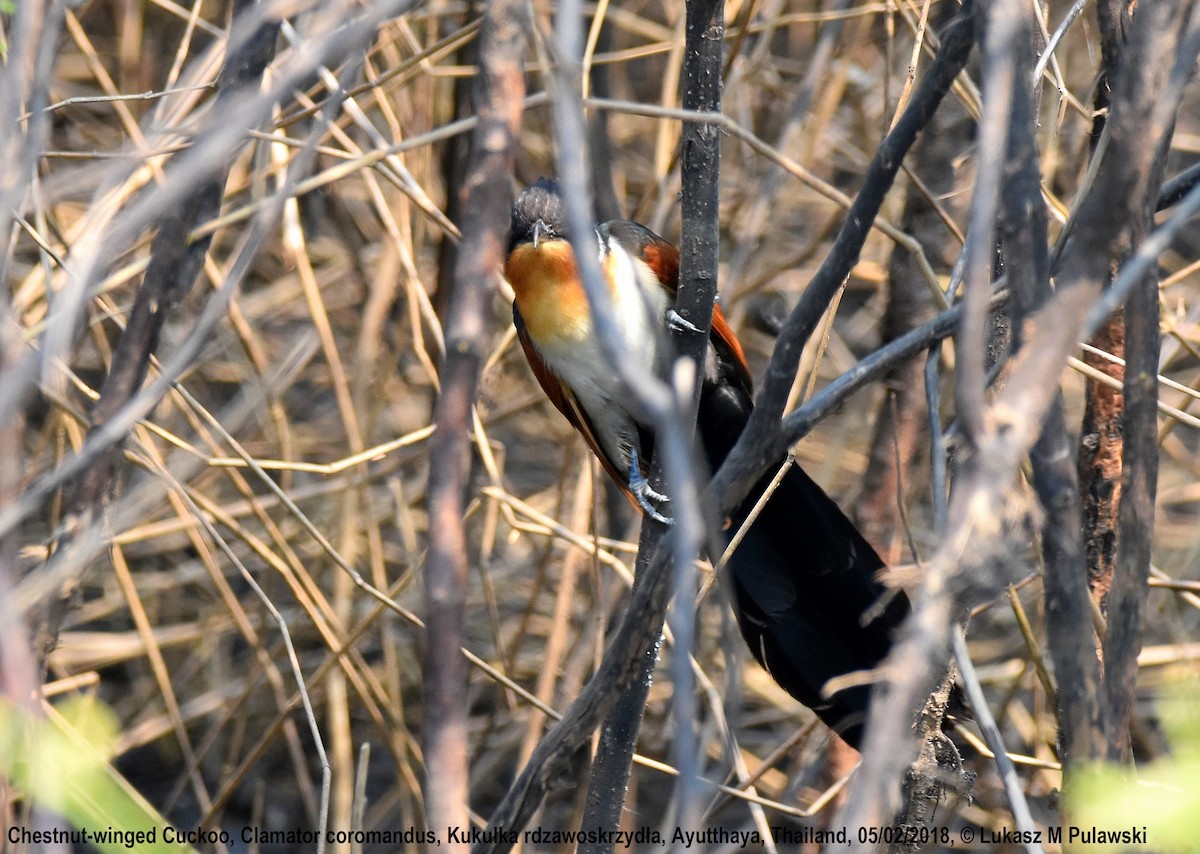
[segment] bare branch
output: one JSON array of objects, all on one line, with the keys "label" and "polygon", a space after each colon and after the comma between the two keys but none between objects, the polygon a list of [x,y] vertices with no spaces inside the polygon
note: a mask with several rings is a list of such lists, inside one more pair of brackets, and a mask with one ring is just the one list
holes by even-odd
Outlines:
[{"label": "bare branch", "polygon": [[[1011,553],[1008,537],[1024,538],[1030,520],[1014,484],[1020,463],[1041,433],[1045,417],[1058,393],[1057,380],[1076,341],[1085,330],[1112,259],[1122,243],[1131,215],[1149,207],[1158,190],[1153,171],[1163,152],[1182,88],[1170,73],[1181,63],[1193,63],[1196,53],[1186,54],[1182,32],[1186,19],[1180,4],[1164,3],[1142,8],[1134,20],[1130,59],[1118,80],[1108,129],[1112,136],[1106,157],[1115,157],[1083,205],[1073,250],[1068,253],[1055,295],[1022,329],[1023,346],[1016,356],[1009,382],[982,414],[984,431],[973,453],[963,462],[950,503],[948,522],[915,603],[914,613],[885,664],[886,681],[875,688],[862,769],[840,821],[848,827],[885,825],[896,802],[896,784],[912,752],[897,749],[908,737],[908,718],[896,709],[916,709],[927,693],[933,676],[947,649],[950,621],[975,585],[982,592],[995,582]],[[1083,743],[1070,758],[1099,755],[1104,746]],[[1094,729],[1089,728],[1078,735],[1085,740]]]},{"label": "bare branch", "polygon": [[[98,400],[91,413],[89,434],[93,435],[119,412],[141,388],[166,318],[188,292],[201,269],[212,237],[209,233],[192,241],[191,233],[218,214],[226,176],[224,170],[202,176],[185,193],[179,204],[168,212],[152,243],[150,263],[116,348]],[[279,24],[255,21],[254,0],[240,0],[235,4],[233,30],[239,32],[241,25],[254,27],[228,55],[213,110],[219,115],[254,88],[274,56]],[[117,465],[120,448],[114,445],[98,455],[81,475],[75,491],[73,512],[82,516],[100,511],[116,489]]]},{"label": "bare branch", "polygon": [[[479,119],[473,147],[476,159],[463,190],[463,238],[457,258],[454,288],[449,298],[445,331],[446,359],[441,374],[441,392],[435,407],[436,432],[431,447],[428,501],[430,517],[430,546],[425,570],[426,640],[423,662],[424,703],[425,803],[429,828],[469,827],[468,786],[466,663],[460,651],[464,644],[463,613],[467,582],[467,547],[465,535],[464,500],[470,469],[470,436],[472,408],[481,371],[487,352],[485,345],[489,302],[496,270],[502,266],[510,200],[510,187],[525,90],[523,67],[525,6],[517,0],[494,0],[487,5],[483,27],[477,99]],[[466,844],[447,841],[452,850],[466,851]]]},{"label": "bare branch", "polygon": [[[685,121],[682,143],[683,217],[680,246],[680,274],[676,310],[695,330],[677,330],[673,336],[679,355],[697,366],[702,365],[718,282],[720,133],[712,124]],[[642,669],[605,723],[588,790],[584,827],[611,829],[619,827],[631,762],[655,664],[654,659],[642,659]],[[673,676],[676,722],[675,763],[680,772],[680,826],[692,827],[699,815],[688,810],[696,805],[696,751],[692,741],[693,700],[691,663],[693,606],[697,586],[690,560],[676,561],[676,592],[672,626],[675,642]],[[721,108],[721,75],[724,26],[722,14],[723,4],[717,0],[690,0],[688,5],[682,106],[686,110],[719,113]],[[651,555],[659,535],[656,525],[645,524],[639,550],[638,578],[646,571],[643,555]],[[684,423],[694,424],[701,383],[693,384]],[[612,845],[581,845],[582,852],[611,850]],[[654,635],[662,631],[662,619],[644,629]]]},{"label": "bare branch", "polygon": [[771,462],[777,459],[788,447],[778,431],[780,419],[802,351],[821,315],[857,260],[871,226],[898,171],[903,158],[966,63],[973,41],[973,4],[968,1],[942,34],[942,48],[906,111],[881,144],[830,253],[790,315],[778,339],[749,423],[713,481],[723,511],[736,505]]}]

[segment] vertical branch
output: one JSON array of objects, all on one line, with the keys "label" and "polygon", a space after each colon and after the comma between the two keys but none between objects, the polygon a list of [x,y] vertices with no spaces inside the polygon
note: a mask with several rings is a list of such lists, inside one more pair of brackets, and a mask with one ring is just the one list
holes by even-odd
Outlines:
[{"label": "vertical branch", "polygon": [[[681,159],[682,199],[679,293],[676,304],[678,313],[694,325],[705,329],[705,335],[680,333],[683,341],[692,343],[689,355],[699,362],[707,341],[707,330],[717,292],[717,272],[719,253],[720,132],[714,125],[698,122],[684,122]],[[721,68],[724,33],[723,0],[690,0],[687,4],[686,36],[682,103],[685,110],[715,112],[721,111]]]},{"label": "vertical branch", "polygon": [[[1082,487],[1087,572],[1092,596],[1102,608],[1106,607],[1116,565],[1118,508],[1120,503],[1122,454],[1121,418],[1124,402],[1121,390],[1089,378],[1085,386],[1085,408],[1077,457],[1078,476]],[[1100,77],[1095,88],[1093,124],[1091,130],[1090,149],[1094,157],[1105,126],[1112,95],[1112,85],[1119,66],[1129,16],[1125,0],[1098,0],[1096,10],[1101,60]],[[1123,314],[1119,311],[1108,318],[1090,342],[1093,347],[1123,359],[1125,354]],[[1083,356],[1085,363],[1119,381],[1123,378],[1123,367],[1120,362],[1107,359],[1089,350]]]},{"label": "vertical branch", "polygon": [[[1065,255],[1060,282],[1079,276],[1107,285],[1116,266],[1132,255],[1150,231],[1180,94],[1197,55],[1200,19],[1193,4],[1160,3],[1139,6],[1128,29],[1128,42],[1113,60],[1112,107],[1105,130],[1108,137],[1096,175],[1096,187],[1081,210],[1075,236]],[[1153,504],[1157,477],[1156,386],[1158,347],[1157,291],[1152,277],[1146,277],[1131,296],[1129,306],[1135,315],[1126,319],[1125,339],[1137,367],[1126,365],[1126,413],[1120,427],[1123,436],[1121,493],[1131,488],[1133,506],[1127,508],[1124,494],[1116,508],[1117,548],[1109,600],[1111,635],[1104,641],[1106,698],[1110,711],[1107,753],[1118,757],[1127,750],[1126,728],[1136,680],[1136,657],[1140,649],[1153,520]],[[1090,756],[1102,755],[1103,747],[1094,745]]]},{"label": "vertical branch", "polygon": [[[638,675],[620,693],[612,707],[605,712],[589,778],[581,825],[588,830],[614,831],[619,828],[639,732],[658,656],[656,644],[629,663]],[[634,595],[646,593],[644,585],[649,574],[649,563],[665,533],[665,526],[644,516],[635,566]],[[556,45],[565,51],[571,48],[567,36],[577,40],[581,13],[580,4],[566,3],[559,6],[556,13]],[[602,167],[596,157],[605,158],[609,155],[606,119],[593,115],[589,131],[604,130],[598,154],[590,144],[586,177],[596,176]],[[560,172],[560,183],[576,178],[581,185],[585,178],[581,169],[568,170],[562,136],[568,126],[568,116],[558,120]],[[662,607],[654,610],[643,630],[657,641],[661,636],[666,614],[665,588],[668,582],[664,579]],[[578,846],[581,854],[607,854],[614,846],[602,838],[588,838]],[[605,200],[612,191],[612,179],[611,174],[601,177],[601,189],[592,209],[593,215],[600,205],[611,204],[615,199]],[[652,482],[660,482],[662,454],[658,452],[650,462]],[[600,71],[601,88],[607,86],[606,72]],[[559,91],[556,98],[556,107],[568,94]],[[564,184],[569,197],[579,191]],[[602,67],[593,66],[593,74]]]},{"label": "vertical branch", "polygon": [[1082,761],[1099,757],[1107,728],[1099,664],[1096,655],[1082,531],[1087,531],[1076,473],[1071,462],[1071,451],[1063,409],[1061,393],[1057,394],[1031,454],[1033,486],[1046,517],[1042,535],[1042,552],[1045,571],[1043,586],[1048,651],[1054,663],[1057,687],[1060,754],[1066,759]]},{"label": "vertical branch", "polygon": [[[1049,651],[1056,664],[1060,753],[1073,761],[1097,759],[1103,754],[1109,726],[1096,639],[1092,630],[1092,609],[1087,594],[1102,606],[1106,605],[1115,569],[1117,542],[1117,509],[1120,503],[1122,454],[1121,415],[1124,403],[1121,391],[1089,378],[1085,386],[1085,405],[1076,457],[1078,499],[1066,493],[1069,473],[1063,471],[1057,496],[1041,495],[1049,519],[1042,543],[1047,572],[1044,583]],[[1124,37],[1124,0],[1099,0],[1097,10],[1101,47],[1101,74],[1095,96],[1095,114],[1089,145],[1094,157],[1105,126]],[[1108,318],[1090,341],[1094,347],[1123,358],[1125,347],[1122,313],[1118,311]],[[1074,521],[1070,506],[1079,501],[1083,568],[1075,568],[1074,535],[1053,525],[1060,514],[1066,527]],[[1085,362],[1117,379],[1122,377],[1123,366],[1088,351],[1084,355]],[[1054,470],[1064,468],[1058,458],[1055,465],[1038,466],[1035,459],[1034,483],[1039,492],[1052,490],[1047,482]]]},{"label": "vertical branch", "polygon": [[[638,675],[621,693],[603,719],[585,796],[582,824],[585,829],[613,831],[619,828],[634,754],[659,652],[656,645],[631,663]],[[594,110],[588,122],[589,142],[588,175],[594,188],[593,215],[597,217],[603,208],[618,217],[611,167],[611,152],[606,113]],[[649,571],[649,562],[664,534],[664,527],[648,517],[643,517],[635,568],[634,590],[640,592]],[[594,64],[591,69],[591,83],[596,96],[608,91],[609,83],[607,66]],[[577,847],[581,854],[607,854],[613,846],[599,839],[587,839]],[[665,615],[665,607],[654,612],[644,631],[655,640],[661,636]],[[651,461],[653,478],[661,478],[661,454]],[[599,38],[611,39],[610,24],[602,27]],[[560,6],[557,13],[560,17],[571,12]]]},{"label": "vertical branch", "polygon": [[[1070,755],[1095,758],[1105,730],[1099,666],[1094,655],[1094,639],[1085,568],[1081,500],[1064,416],[1062,394],[1054,396],[1038,438],[1030,452],[1033,486],[1045,515],[1042,537],[1042,551],[1046,574],[1044,582],[1051,645],[1059,651],[1058,717],[1062,742]],[[1023,320],[1037,311],[1050,297],[1047,221],[1041,194],[1041,180],[1036,143],[1036,115],[1030,77],[1024,70],[1033,67],[1033,21],[1024,15],[1014,41],[1019,73],[1008,134],[1000,239],[1014,306],[1013,326],[1020,345]]]},{"label": "vertical branch", "polygon": [[503,261],[503,241],[507,225],[511,178],[524,91],[522,23],[524,6],[515,0],[490,0],[481,35],[481,67],[478,96],[479,118],[473,145],[476,159],[463,190],[463,239],[457,259],[454,286],[448,302],[446,329],[446,359],[441,376],[441,393],[435,405],[436,432],[431,449],[429,490],[430,544],[425,573],[426,645],[423,661],[427,822],[431,828],[468,827],[468,787],[466,665],[462,656],[464,599],[467,582],[467,553],[464,528],[464,501],[469,473],[471,408],[486,351],[487,312],[492,283]]},{"label": "vertical branch", "polygon": [[[696,329],[676,331],[676,346],[680,356],[701,365],[707,342],[712,309],[717,293],[720,134],[714,126],[690,121],[684,125],[682,144],[682,189],[681,266],[676,311]],[[589,784],[584,819],[584,828],[618,828],[634,750],[657,656],[650,655],[639,661],[640,673],[605,720]],[[683,103],[686,110],[719,112],[721,105],[721,66],[723,54],[723,4],[718,0],[691,0],[687,7]],[[681,772],[680,804],[684,809],[695,800],[688,795],[696,763],[696,751],[689,743],[692,702],[690,655],[692,644],[692,606],[679,603],[694,600],[694,578],[689,578],[690,560],[678,561],[676,606],[672,625],[675,641],[674,695],[678,727],[674,760]],[[638,577],[640,584],[660,531],[647,521],[639,546]],[[694,424],[700,386],[696,382],[683,423]],[[580,845],[581,852],[611,851],[611,844]],[[643,628],[655,638],[662,632],[662,618]],[[681,827],[697,817],[679,816]]]},{"label": "vertical branch", "polygon": [[[679,284],[675,310],[695,328],[675,330],[676,345],[682,357],[691,360],[694,380],[685,418],[689,424],[694,424],[713,308],[718,293],[720,157],[721,134],[715,125],[692,121],[684,123],[681,144],[682,211]],[[697,581],[693,562],[678,564],[671,622],[675,646],[673,660],[673,702],[676,725],[673,759],[679,771],[677,825],[686,830],[699,830],[698,749],[694,727],[695,700],[691,658],[695,633],[694,618]],[[685,110],[719,112],[721,108],[724,29],[724,0],[688,0],[687,7],[682,103]]]},{"label": "vertical branch", "polygon": [[[595,250],[594,229],[587,191],[586,134],[580,92],[581,70],[575,57],[581,53],[581,4],[576,0],[563,0],[556,9],[554,47],[556,54],[554,113],[558,175],[565,215],[580,279],[587,299],[593,329],[601,354],[657,436],[650,483],[659,485],[664,472],[672,490],[674,521],[667,549],[662,541],[666,526],[649,522],[643,526],[639,573],[626,614],[599,668],[554,729],[543,739],[490,818],[489,828],[498,831],[523,827],[540,804],[551,783],[577,749],[587,742],[593,730],[632,686],[646,681],[656,656],[674,568],[689,565],[701,540],[698,488],[690,450],[691,427],[685,427],[683,407],[668,384],[647,373],[645,365],[635,360],[625,344],[615,317],[616,310]],[[514,842],[504,834],[476,846],[478,851],[506,851]],[[626,775],[608,776],[606,799],[623,794]],[[624,739],[636,739],[637,724],[631,720]],[[615,819],[619,819],[619,799]]]},{"label": "vertical branch", "polygon": [[1128,753],[1128,729],[1137,676],[1137,659],[1141,649],[1154,527],[1154,512],[1158,470],[1157,415],[1157,377],[1160,340],[1157,276],[1149,274],[1135,287],[1126,304],[1124,313],[1127,350],[1124,385],[1125,407],[1123,421],[1124,445],[1120,504],[1118,510],[1118,554],[1108,606],[1108,630],[1104,641],[1105,681],[1110,719],[1109,759],[1120,759]]},{"label": "vertical branch", "polygon": [[[1117,509],[1120,503],[1122,452],[1121,418],[1124,402],[1122,390],[1088,377],[1085,387],[1085,406],[1081,424],[1077,463],[1078,478],[1081,485],[1086,571],[1091,595],[1102,607],[1106,607],[1115,569],[1117,548]],[[1125,338],[1122,312],[1118,311],[1109,317],[1089,342],[1093,347],[1123,360],[1125,353]],[[1124,369],[1121,364],[1088,350],[1082,355],[1085,363],[1118,381],[1122,381]]]},{"label": "vertical branch", "polygon": [[993,268],[996,216],[1000,201],[1003,164],[1018,72],[1013,47],[1022,14],[1015,1],[993,3],[986,18],[982,42],[982,96],[983,110],[979,128],[979,162],[966,237],[963,288],[963,319],[956,341],[956,374],[955,393],[959,422],[971,449],[978,448],[977,439],[983,430],[982,422],[986,384],[985,352],[988,322],[988,300]]},{"label": "vertical branch", "polygon": [[[457,224],[462,221],[462,198],[458,189],[465,186],[471,152],[470,137],[464,134],[455,136],[446,141],[440,161],[440,173],[446,189],[446,218]],[[459,247],[458,242],[451,234],[443,233],[440,238],[436,292],[431,299],[438,317],[445,318],[449,296],[452,291]],[[473,98],[474,81],[471,77],[455,77],[453,84],[453,114],[456,119],[468,118],[476,113]],[[479,39],[475,37],[455,51],[455,63],[462,66],[478,65]],[[463,18],[465,23],[478,14],[477,0],[470,0]]]},{"label": "vertical branch", "polygon": [[[863,487],[855,513],[864,534],[888,564],[899,561],[901,489],[911,480],[907,475],[921,452],[927,408],[923,388],[924,359],[919,355],[893,368],[883,383],[890,393],[877,412],[868,466],[863,477]],[[921,178],[928,193],[956,211],[955,200],[964,197],[956,191],[956,170],[947,168],[971,143],[975,122],[949,104],[933,116],[928,133],[919,137],[914,147],[912,172]],[[897,247],[892,251],[888,269],[888,304],[882,323],[881,338],[891,342],[930,319],[934,313],[926,285],[914,254]],[[900,228],[915,237],[935,261],[949,268],[960,248],[927,195],[916,187],[909,187]],[[940,4],[933,10],[938,28],[949,20],[955,10],[950,4]]]},{"label": "vertical branch", "polygon": [[1096,5],[1097,24],[1100,41],[1101,67],[1100,75],[1095,91],[1093,104],[1095,116],[1091,130],[1090,147],[1094,153],[1107,122],[1108,109],[1112,100],[1112,85],[1120,63],[1121,54],[1130,20],[1131,3],[1127,0],[1097,0]]},{"label": "vertical branch", "polygon": [[[1157,375],[1160,341],[1156,277],[1147,273],[1131,292],[1125,307],[1123,339],[1125,357],[1122,412],[1119,427],[1120,480],[1111,484],[1116,506],[1110,509],[1109,521],[1115,530],[1115,549],[1106,553],[1104,588],[1107,598],[1108,631],[1103,644],[1106,697],[1109,709],[1108,757],[1115,760],[1128,756],[1128,728],[1137,675],[1137,656],[1141,649],[1154,520],[1154,509],[1158,464],[1157,429]],[[1144,241],[1153,221],[1174,116],[1155,111],[1151,120],[1163,134],[1147,166],[1149,186],[1133,197],[1125,244],[1119,247],[1127,257]],[[1100,18],[1107,78],[1113,79],[1114,94],[1123,95],[1143,71],[1133,67],[1140,44],[1123,49],[1128,13],[1124,5],[1101,3]],[[1190,77],[1200,31],[1200,16],[1193,6],[1182,17],[1177,62],[1162,85],[1169,91]],[[1144,36],[1141,20],[1152,12],[1138,9],[1133,28],[1136,36]],[[1112,135],[1124,141],[1118,126]],[[1118,322],[1115,315],[1107,325],[1112,328]]]}]

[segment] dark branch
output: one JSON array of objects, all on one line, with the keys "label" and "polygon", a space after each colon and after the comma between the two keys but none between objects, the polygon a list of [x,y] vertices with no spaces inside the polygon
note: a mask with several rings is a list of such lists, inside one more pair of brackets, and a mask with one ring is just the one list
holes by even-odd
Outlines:
[{"label": "dark branch", "polygon": [[[682,189],[681,266],[676,311],[696,328],[696,332],[675,332],[675,344],[681,356],[701,366],[707,344],[712,308],[717,294],[720,133],[713,125],[685,121],[682,142]],[[584,828],[618,829],[631,763],[655,664],[653,657],[640,660],[641,670],[604,723],[588,789],[584,820]],[[687,11],[683,90],[683,109],[719,113],[721,108],[721,74],[723,39],[722,3],[712,0],[689,0]],[[686,796],[696,755],[690,742],[691,709],[691,607],[676,610],[676,615],[688,625],[673,625],[676,646],[675,659],[682,666],[675,670],[674,695],[677,699],[676,763],[679,767],[684,804],[694,801]],[[658,525],[646,523],[643,527],[637,570],[640,585],[648,560],[662,534]],[[694,424],[700,385],[696,382],[684,422]],[[663,613],[644,630],[656,636],[662,632]],[[593,854],[611,849],[611,845],[582,845],[579,850]],[[689,587],[689,573],[684,569],[675,583]],[[681,827],[687,825],[686,817],[680,816]]]},{"label": "dark branch", "polygon": [[742,436],[716,476],[713,485],[723,512],[736,505],[766,468],[786,451],[787,444],[779,430],[779,422],[803,348],[824,311],[857,260],[872,224],[896,176],[902,160],[967,61],[973,41],[973,4],[968,1],[942,34],[942,48],[900,120],[884,140],[869,167],[861,189],[852,206],[830,252],[786,322],[773,353],[754,412]]},{"label": "dark branch", "polygon": [[1156,212],[1164,210],[1176,204],[1181,200],[1196,186],[1200,183],[1200,163],[1196,163],[1178,175],[1164,183],[1160,189],[1155,208]]}]

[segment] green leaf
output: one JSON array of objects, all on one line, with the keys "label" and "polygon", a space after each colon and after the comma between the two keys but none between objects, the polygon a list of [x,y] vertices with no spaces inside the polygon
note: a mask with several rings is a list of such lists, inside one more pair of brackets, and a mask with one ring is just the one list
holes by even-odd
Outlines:
[{"label": "green leaf", "polygon": [[[1193,852],[1200,835],[1200,700],[1194,689],[1173,691],[1163,696],[1159,701],[1161,719],[1172,745],[1172,754],[1133,769],[1123,766],[1104,764],[1077,772],[1068,792],[1068,813],[1071,817],[1071,825],[1085,831],[1145,831],[1145,847],[1160,852]],[[1086,847],[1089,854],[1129,849],[1130,845],[1114,844],[1096,835]],[[1068,841],[1064,827],[1064,842]]]},{"label": "green leaf", "polygon": [[62,816],[77,829],[88,831],[87,844],[103,853],[126,854],[131,850],[168,854],[195,851],[187,846],[162,842],[167,823],[108,762],[119,729],[111,711],[101,703],[76,699],[46,710],[47,718],[39,718],[5,700],[0,700],[0,774],[8,778],[24,796]]}]

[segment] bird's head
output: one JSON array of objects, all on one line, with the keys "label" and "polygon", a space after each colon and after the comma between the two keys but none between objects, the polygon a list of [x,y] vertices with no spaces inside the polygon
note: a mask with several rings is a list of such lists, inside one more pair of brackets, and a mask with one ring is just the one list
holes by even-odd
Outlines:
[{"label": "bird's head", "polygon": [[522,191],[513,205],[505,274],[514,291],[515,306],[531,336],[541,342],[578,337],[586,332],[589,309],[579,277],[562,199],[556,182],[543,177]]},{"label": "bird's head", "polygon": [[568,239],[564,208],[557,183],[551,179],[542,178],[522,191],[513,205],[508,247],[510,253],[521,244],[530,243],[536,250],[544,242]]}]

